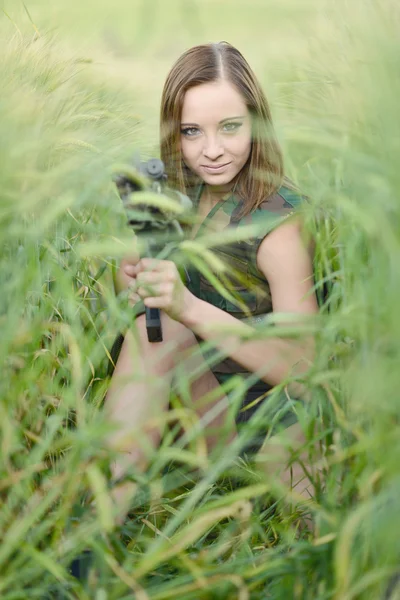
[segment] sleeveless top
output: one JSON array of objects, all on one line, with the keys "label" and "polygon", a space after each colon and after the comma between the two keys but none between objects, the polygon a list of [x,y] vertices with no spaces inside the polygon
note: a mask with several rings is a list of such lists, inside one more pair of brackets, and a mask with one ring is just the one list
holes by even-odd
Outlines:
[{"label": "sleeveless top", "polygon": [[[304,198],[300,193],[283,185],[254,211],[239,220],[235,216],[241,208],[241,201],[231,193],[222,198],[211,210],[205,218],[193,239],[195,240],[204,234],[221,232],[252,224],[256,230],[250,237],[224,244],[212,244],[212,252],[228,267],[221,273],[213,271],[213,275],[223,287],[228,289],[233,298],[228,299],[221,295],[204,275],[194,267],[189,268],[189,280],[186,285],[195,296],[227,312],[236,318],[243,319],[265,315],[272,312],[272,300],[269,285],[263,273],[258,269],[256,259],[259,247],[266,235],[299,207]],[[249,373],[244,368],[230,358],[227,358],[217,364],[209,366],[218,378],[220,374]],[[198,205],[204,184],[197,191],[194,202]]]}]

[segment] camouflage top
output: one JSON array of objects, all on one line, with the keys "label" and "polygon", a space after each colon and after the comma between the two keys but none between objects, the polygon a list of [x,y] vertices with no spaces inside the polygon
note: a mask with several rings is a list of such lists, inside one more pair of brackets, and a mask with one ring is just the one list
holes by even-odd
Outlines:
[{"label": "camouflage top", "polygon": [[[268,282],[257,266],[256,257],[261,243],[268,233],[294,212],[304,198],[300,193],[282,185],[279,190],[260,205],[255,211],[239,220],[235,218],[241,206],[240,201],[232,194],[225,196],[207,215],[194,237],[196,239],[209,233],[221,232],[251,224],[254,228],[249,237],[242,240],[213,246],[214,253],[228,268],[221,273],[213,273],[222,286],[230,291],[234,297],[234,302],[222,296],[200,271],[191,267],[188,289],[196,296],[231,314],[236,318],[241,319],[272,313],[272,300]],[[244,369],[228,358],[211,369],[223,373],[233,373],[244,372]],[[200,186],[195,199],[195,205],[199,200],[204,186]]]}]

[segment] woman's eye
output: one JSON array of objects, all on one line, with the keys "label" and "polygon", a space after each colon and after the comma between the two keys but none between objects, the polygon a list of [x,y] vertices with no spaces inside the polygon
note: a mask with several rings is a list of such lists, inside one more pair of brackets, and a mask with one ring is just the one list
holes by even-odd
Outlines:
[{"label": "woman's eye", "polygon": [[189,137],[193,137],[193,136],[197,135],[198,131],[199,131],[198,128],[194,127],[187,127],[181,129],[181,134],[186,136]]},{"label": "woman's eye", "polygon": [[238,130],[242,125],[242,123],[238,122],[232,122],[230,123],[225,123],[223,127],[224,131],[231,132]]}]

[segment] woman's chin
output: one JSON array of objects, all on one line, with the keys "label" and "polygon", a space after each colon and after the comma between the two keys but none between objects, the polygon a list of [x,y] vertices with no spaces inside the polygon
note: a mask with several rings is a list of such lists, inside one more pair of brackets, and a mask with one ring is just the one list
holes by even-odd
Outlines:
[{"label": "woman's chin", "polygon": [[202,173],[202,178],[205,183],[210,186],[217,186],[215,187],[226,186],[233,182],[233,176],[229,175],[221,173],[222,174],[213,174],[211,175]]}]

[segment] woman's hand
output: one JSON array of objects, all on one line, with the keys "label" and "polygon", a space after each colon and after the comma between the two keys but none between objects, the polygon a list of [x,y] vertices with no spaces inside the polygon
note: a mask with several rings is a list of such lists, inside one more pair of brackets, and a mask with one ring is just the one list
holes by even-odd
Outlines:
[{"label": "woman's hand", "polygon": [[134,268],[136,272],[136,282],[134,290],[144,301],[145,306],[152,308],[158,308],[163,310],[174,320],[181,321],[184,317],[185,313],[197,298],[184,286],[175,264],[172,261],[143,258],[137,264]]}]

